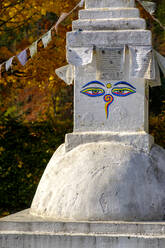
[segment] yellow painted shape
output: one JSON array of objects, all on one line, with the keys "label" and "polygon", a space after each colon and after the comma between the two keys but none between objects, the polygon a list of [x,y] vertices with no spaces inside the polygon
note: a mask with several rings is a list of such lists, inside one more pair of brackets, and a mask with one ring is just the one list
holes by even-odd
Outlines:
[{"label": "yellow painted shape", "polygon": [[108,89],[112,87],[112,84],[110,83],[109,82],[106,86]]}]

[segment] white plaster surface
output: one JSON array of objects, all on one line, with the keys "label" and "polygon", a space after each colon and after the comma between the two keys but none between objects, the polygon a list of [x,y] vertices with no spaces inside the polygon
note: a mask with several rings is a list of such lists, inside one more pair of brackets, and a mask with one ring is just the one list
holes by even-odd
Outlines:
[{"label": "white plaster surface", "polygon": [[33,216],[29,214],[29,209],[16,214],[0,219],[0,247],[3,248],[110,248],[108,247],[115,248],[164,248],[165,246],[165,222],[111,222],[106,221],[102,222],[98,222],[94,221],[90,222],[70,222],[56,221],[52,219]]},{"label": "white plaster surface", "polygon": [[[129,56],[127,52],[126,58],[123,81],[128,82],[136,88],[136,93],[123,97],[114,96],[114,101],[109,107],[109,116],[110,117],[106,118],[105,107],[105,102],[103,96],[95,97],[90,97],[81,93],[80,93],[83,88],[85,84],[91,81],[96,80],[97,72],[96,61],[96,57],[94,54],[92,64],[84,66],[80,66],[75,68],[75,78],[74,101],[74,132],[88,132],[92,131],[95,132],[99,131],[120,132],[133,132],[148,131],[148,103],[147,99],[145,95],[145,80],[141,79],[129,78]],[[106,85],[106,83],[112,83],[112,88],[108,89],[105,87],[101,87],[105,89],[105,94],[110,94],[114,84],[121,80],[99,80]]]},{"label": "white plaster surface", "polygon": [[164,210],[165,196],[164,192],[165,182],[165,150],[154,144],[149,154],[137,150],[122,143],[104,142],[90,143],[78,146],[66,154],[64,144],[59,148],[53,156],[48,165],[41,180],[31,207],[30,213],[34,215],[56,218],[56,220],[63,219],[75,221],[87,221],[96,220],[100,221],[115,220],[144,220],[164,220]]},{"label": "white plaster surface", "polygon": [[115,132],[76,132],[72,132],[74,133],[66,134],[65,139],[65,148],[66,152],[70,151],[71,150],[77,146],[83,144],[96,142],[122,142],[126,145],[128,145],[145,152],[150,152],[151,147],[154,143],[154,138],[150,135],[144,132],[133,132],[135,133],[127,132]]},{"label": "white plaster surface", "polygon": [[165,237],[155,236],[148,237],[142,236],[144,237],[139,237],[135,235],[131,236],[126,236],[106,235],[108,234],[102,235],[83,235],[79,234],[75,235],[71,234],[66,235],[60,234],[55,235],[51,235],[43,233],[34,234],[30,233],[14,233],[12,234],[7,232],[0,236],[0,246],[4,248],[110,248],[135,248],[133,247],[140,248],[165,248]]},{"label": "white plaster surface", "polygon": [[[107,49],[129,46],[144,46],[148,47],[152,44],[150,31],[145,30],[145,20],[137,17],[140,13],[134,8],[134,1],[128,0],[104,0],[101,1],[91,0],[86,1],[87,10],[80,12],[80,16],[84,14],[88,16],[89,19],[80,19],[72,23],[75,30],[67,34],[67,49],[73,50],[75,49],[80,50],[84,48],[93,48],[93,58],[92,63],[82,66],[78,63],[74,63],[75,67],[75,73],[74,77],[75,81],[74,98],[74,132],[96,132],[100,131],[121,132],[148,132],[148,99],[146,95],[146,88],[148,86],[144,78],[131,78],[129,70],[131,62],[127,49],[125,50],[127,55],[123,57],[123,68],[118,68],[117,63],[118,57],[116,55],[116,60],[111,61],[112,54],[107,55],[106,61],[101,62],[101,51],[99,54],[98,49],[102,49],[102,53],[106,54]],[[122,81],[128,82],[136,88],[136,93],[131,94],[126,97],[122,97],[114,96],[114,100],[109,107],[109,114],[108,119],[105,112],[106,104],[104,100],[103,95],[98,97],[89,97],[89,95],[83,94],[82,91],[86,83],[97,80],[106,85],[105,86],[105,95],[113,95],[111,90],[117,82]],[[107,83],[111,83],[112,87],[106,88]],[[128,13],[136,15],[130,18]],[[103,68],[107,68],[105,73],[102,73]],[[115,74],[119,73],[121,76],[117,78]],[[111,74],[104,76],[110,70]],[[68,62],[71,57],[67,55]],[[121,16],[123,15],[129,16],[126,18]],[[112,15],[110,18],[106,13]],[[94,87],[98,87],[98,85],[93,85]],[[114,61],[116,61],[116,69],[115,65]],[[98,78],[100,74],[102,78]],[[97,15],[100,15],[99,20]],[[114,66],[109,65],[114,64]]]},{"label": "white plaster surface", "polygon": [[[66,142],[55,153],[49,163],[40,182],[31,206],[30,214],[45,217],[64,220],[80,221],[135,220],[163,220],[165,215],[164,205],[165,201],[164,189],[165,185],[165,150],[153,144],[149,135],[145,134],[148,130],[148,85],[145,79],[130,77],[130,55],[126,46],[133,45],[151,46],[151,31],[143,30],[145,21],[137,18],[135,13],[134,25],[131,18],[121,19],[121,18],[93,20],[81,19],[73,24],[77,30],[67,34],[67,48],[71,55],[67,54],[67,59],[75,66],[74,113],[74,130],[73,134],[66,136]],[[121,14],[131,12],[134,6],[134,0],[86,0],[86,8],[92,8],[88,11],[97,11],[100,16],[100,10],[110,11],[115,15],[112,8],[116,8]],[[106,116],[106,102],[104,97],[114,96],[114,100],[109,107],[109,116]],[[91,52],[84,64],[83,60],[86,49]],[[91,89],[88,83],[97,80],[101,82],[92,82],[94,93],[89,93]],[[118,84],[119,90],[115,95],[113,90],[118,82],[122,81]],[[108,27],[112,29],[114,24],[119,30],[104,30]],[[118,94],[123,90],[123,82],[126,82],[123,95]],[[124,26],[128,20],[128,29],[121,30]],[[93,29],[87,31],[83,31],[83,26]],[[121,7],[126,8],[127,12],[121,11]],[[132,30],[141,26],[140,30]],[[101,92],[99,96],[97,91]],[[125,95],[128,90],[129,94]]]},{"label": "white plaster surface", "polygon": [[134,7],[135,3],[135,1],[133,0],[86,0],[86,2],[84,3],[86,3],[85,7],[88,9],[89,8],[103,8],[112,7],[110,8],[117,7]]},{"label": "white plaster surface", "polygon": [[70,47],[86,47],[94,45],[99,46],[107,47],[112,46],[117,46],[122,44],[131,45],[151,45],[152,43],[151,36],[151,32],[147,30],[119,30],[111,31],[113,30],[103,31],[93,31],[95,32],[77,30],[77,31],[68,32],[67,35],[67,46]]},{"label": "white plaster surface", "polygon": [[106,8],[102,9],[92,9],[80,10],[79,13],[79,19],[94,19],[117,18],[138,18],[140,14],[139,15],[139,10],[136,8]]},{"label": "white plaster surface", "polygon": [[111,19],[109,18],[107,19],[102,19],[94,20],[90,19],[82,20],[81,19],[72,22],[72,26],[73,30],[83,29],[84,30],[120,30],[137,29],[141,29],[141,30],[146,28],[146,23],[144,19],[140,18],[115,18]]}]

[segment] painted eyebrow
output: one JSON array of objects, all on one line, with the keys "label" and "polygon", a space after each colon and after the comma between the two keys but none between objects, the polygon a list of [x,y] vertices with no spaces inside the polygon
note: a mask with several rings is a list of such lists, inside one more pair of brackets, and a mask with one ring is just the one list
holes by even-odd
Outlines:
[{"label": "painted eyebrow", "polygon": [[120,84],[124,84],[133,88],[133,89],[137,89],[136,88],[127,82],[121,81],[114,84],[114,86],[116,86]]},{"label": "painted eyebrow", "polygon": [[98,84],[103,86],[104,87],[106,86],[102,83],[98,81],[92,81],[88,83],[83,86],[82,88],[84,88],[89,85],[94,84]]}]

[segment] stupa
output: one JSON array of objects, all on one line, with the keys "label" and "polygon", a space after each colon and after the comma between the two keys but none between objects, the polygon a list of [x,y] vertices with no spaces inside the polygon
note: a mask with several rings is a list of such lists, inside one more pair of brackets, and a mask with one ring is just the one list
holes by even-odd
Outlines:
[{"label": "stupa", "polygon": [[30,213],[34,215],[74,221],[110,221],[163,220],[165,212],[164,207],[165,196],[164,192],[165,186],[165,150],[154,144],[154,140],[148,133],[148,97],[149,80],[154,80],[155,74],[153,53],[152,49],[151,32],[147,30],[145,20],[139,17],[139,12],[135,5],[134,0],[85,0],[86,9],[79,12],[79,19],[73,22],[73,31],[67,34],[67,60],[74,68],[74,132],[66,135],[65,142],[55,153],[49,163],[40,182],[31,207]]},{"label": "stupa", "polygon": [[148,133],[148,106],[149,98],[148,91],[149,85],[154,86],[160,84],[156,80],[156,66],[153,54],[151,38],[151,32],[146,30],[145,21],[139,17],[139,12],[135,5],[134,0],[85,0],[85,9],[79,12],[79,19],[73,22],[73,31],[67,34],[67,58],[69,66],[62,69],[67,73],[61,77],[70,83],[74,73],[74,133],[66,134],[65,141],[56,151],[48,164],[39,184],[30,209],[9,216],[0,220],[0,247],[5,248],[99,248],[161,248],[165,247],[165,160],[165,150],[154,143],[154,139]]}]

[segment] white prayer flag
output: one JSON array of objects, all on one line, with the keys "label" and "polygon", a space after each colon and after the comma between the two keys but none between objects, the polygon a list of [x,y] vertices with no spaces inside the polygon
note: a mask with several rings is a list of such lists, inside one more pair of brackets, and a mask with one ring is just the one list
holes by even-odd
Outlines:
[{"label": "white prayer flag", "polygon": [[62,13],[56,23],[54,28],[55,28],[57,34],[58,32],[58,27],[60,24],[61,23],[68,17],[70,13]]},{"label": "white prayer flag", "polygon": [[152,47],[150,46],[129,46],[130,56],[131,60],[130,67],[130,77],[139,78],[151,79],[155,79],[155,62],[153,54]]},{"label": "white prayer flag", "polygon": [[12,57],[8,60],[5,62],[5,66],[7,72],[8,71],[12,65],[12,62],[14,58],[14,56]]},{"label": "white prayer flag", "polygon": [[86,65],[91,63],[93,58],[93,47],[86,47],[72,48],[68,47],[67,50],[67,61],[71,64],[76,65],[74,66],[79,66]]},{"label": "white prayer flag", "polygon": [[32,44],[29,48],[31,57],[33,57],[37,52],[37,45],[38,41],[36,41],[33,43]]},{"label": "white prayer flag", "polygon": [[45,48],[46,48],[48,44],[51,40],[52,38],[51,34],[51,30],[50,29],[47,33],[42,36],[42,40],[44,47]]},{"label": "white prayer flag", "polygon": [[83,7],[84,4],[84,0],[81,0],[79,4],[79,7]]},{"label": "white prayer flag", "polygon": [[27,60],[27,53],[26,49],[24,50],[17,55],[17,57],[22,66],[24,66],[26,64]]},{"label": "white prayer flag", "polygon": [[118,47],[114,48],[96,48],[96,56],[97,68],[97,72],[96,74],[97,80],[121,80],[123,77],[123,71],[125,60],[125,47]]},{"label": "white prayer flag", "polygon": [[156,9],[156,3],[147,1],[140,1],[146,11],[148,12],[152,15],[153,15]]},{"label": "white prayer flag", "polygon": [[69,85],[73,83],[74,77],[74,66],[69,64],[69,65],[64,66],[59,68],[55,70],[55,72],[59,78],[63,80],[65,83]]},{"label": "white prayer flag", "polygon": [[164,58],[161,54],[154,50],[155,56],[157,60],[158,64],[159,65],[164,76],[165,76],[165,56]]},{"label": "white prayer flag", "polygon": [[159,68],[158,63],[156,59],[155,57],[155,80],[148,80],[148,82],[151,87],[161,86],[160,69],[159,71]]}]

